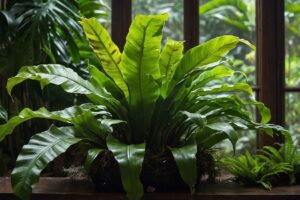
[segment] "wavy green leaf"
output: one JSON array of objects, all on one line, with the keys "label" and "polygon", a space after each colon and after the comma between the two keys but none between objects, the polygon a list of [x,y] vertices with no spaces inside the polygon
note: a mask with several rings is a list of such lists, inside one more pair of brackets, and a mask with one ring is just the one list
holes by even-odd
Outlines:
[{"label": "wavy green leaf", "polygon": [[39,179],[40,174],[45,167],[52,161],[61,154],[65,152],[70,146],[80,142],[82,139],[75,137],[75,134],[80,131],[73,127],[66,127],[58,128],[52,125],[49,130],[46,131],[33,136],[30,140],[29,144],[25,145],[22,149],[20,154],[17,159],[16,166],[12,173],[12,180],[11,178],[14,193],[20,198],[24,200],[28,200],[31,199],[31,195],[32,189],[35,186]]},{"label": "wavy green leaf", "polygon": [[177,83],[183,79],[186,74],[197,67],[199,67],[214,63],[219,61],[227,54],[236,47],[236,45],[241,41],[238,37],[228,35],[217,37],[202,44],[187,51],[181,60],[177,67],[170,83],[169,92]]},{"label": "wavy green leaf", "polygon": [[160,56],[159,63],[160,70],[162,78],[162,93],[164,97],[167,88],[166,88],[176,68],[182,57],[183,47],[184,49],[183,42],[179,41],[175,41],[169,38],[168,37],[165,45]]},{"label": "wavy green leaf", "polygon": [[85,169],[89,170],[94,161],[97,157],[103,150],[104,149],[96,148],[91,148],[93,149],[89,149],[87,155],[86,159],[85,160],[84,165]]},{"label": "wavy green leaf", "polygon": [[104,88],[108,91],[117,99],[123,99],[124,95],[123,93],[117,85],[108,77],[105,74],[95,67],[91,65],[90,65],[88,69],[90,73],[91,77],[90,82],[98,91],[98,88]]},{"label": "wavy green leaf", "polygon": [[234,150],[235,148],[235,146],[238,139],[238,134],[232,126],[228,123],[221,122],[217,122],[215,123],[207,124],[206,126],[209,128],[218,132],[225,133],[227,138],[229,139],[233,147]]},{"label": "wavy green leaf", "polygon": [[122,74],[120,70],[121,54],[118,47],[111,39],[109,34],[102,25],[98,22],[96,18],[89,18],[91,19],[82,18],[81,23],[87,38],[88,38],[91,46],[98,57],[99,58],[106,73],[111,77],[124,93],[127,98],[128,94],[128,88],[125,82]]},{"label": "wavy green leaf", "polygon": [[84,94],[91,94],[93,91],[91,85],[87,81],[83,79],[76,73],[73,70],[57,64],[50,64],[48,65],[41,65],[30,67],[22,67],[16,76],[9,79],[8,78],[7,87],[8,92],[11,96],[12,89],[18,84],[28,79],[32,80],[36,80],[40,82],[43,87],[51,83],[51,84],[60,85],[65,91],[69,93]]},{"label": "wavy green leaf", "polygon": [[[95,109],[97,112],[98,110],[97,114],[105,116],[109,116],[109,113],[101,109],[100,110],[98,109],[102,107],[91,105],[93,104],[82,104],[84,105],[70,107],[60,111],[55,111],[51,112],[49,111],[45,108],[41,108],[35,111],[32,110],[28,108],[23,109],[19,114],[19,115],[11,118],[6,124],[0,125],[0,141],[1,141],[8,135],[12,133],[15,128],[15,127],[24,122],[30,120],[34,118],[39,118],[55,120],[66,123],[71,124],[83,125],[85,123],[90,123],[90,125],[86,127],[91,128],[95,126],[100,126],[98,125],[101,124],[97,122],[96,119],[92,119],[93,116],[84,121],[83,122],[84,119],[82,115],[86,112],[92,112],[89,110]],[[97,127],[96,130],[99,130],[100,127]],[[92,122],[96,122],[96,125],[93,123]]]},{"label": "wavy green leaf", "polygon": [[170,148],[175,160],[179,171],[182,178],[186,184],[188,184],[192,193],[195,192],[195,186],[197,178],[197,161],[196,157],[197,149],[197,145],[193,138],[188,143],[183,146],[179,147],[174,147]]},{"label": "wavy green leaf", "polygon": [[160,51],[161,47],[162,31],[163,26],[168,17],[165,13],[162,15],[150,15],[148,16],[138,15],[132,23],[127,37],[126,42],[122,56],[122,60],[120,64],[121,70],[125,80],[128,86],[130,95],[129,102],[133,114],[134,126],[133,125],[135,137],[139,143],[145,137],[141,134],[147,134],[147,130],[153,111],[154,104],[160,94],[160,88],[156,80],[160,78],[159,59]]},{"label": "wavy green leaf", "polygon": [[110,135],[107,138],[107,145],[109,150],[113,152],[115,158],[119,164],[121,175],[122,183],[125,190],[129,199],[134,200],[138,200],[142,198],[143,194],[143,186],[140,179],[140,175],[144,158],[145,150],[145,144],[134,144],[128,145],[121,142],[117,139]]},{"label": "wavy green leaf", "polygon": [[7,86],[8,93],[11,95],[12,89],[18,84],[26,80],[34,80],[39,81],[42,87],[43,87],[49,84],[60,85],[63,89],[63,90],[69,93],[82,94],[86,95],[89,98],[94,102],[106,105],[111,105],[114,100],[109,92],[99,86],[96,90],[90,82],[81,78],[76,72],[69,68],[67,68],[61,65],[55,64],[47,64],[49,65],[28,66],[21,68],[18,74],[14,77],[8,79]]}]

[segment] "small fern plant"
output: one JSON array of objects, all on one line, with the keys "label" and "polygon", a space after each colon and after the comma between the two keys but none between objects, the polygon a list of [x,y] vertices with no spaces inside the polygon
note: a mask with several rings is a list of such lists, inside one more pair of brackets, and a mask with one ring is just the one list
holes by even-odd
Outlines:
[{"label": "small fern plant", "polygon": [[[140,199],[143,195],[143,185],[140,178],[146,151],[157,152],[170,152],[182,179],[190,188],[193,193],[198,175],[196,154],[199,149],[208,149],[223,140],[229,139],[234,147],[238,139],[237,131],[248,129],[265,131],[268,135],[272,135],[273,130],[284,131],[281,127],[271,125],[266,123],[270,120],[270,112],[262,103],[255,101],[251,87],[245,83],[229,81],[234,76],[235,72],[225,61],[226,55],[240,43],[251,45],[247,42],[237,37],[228,35],[215,38],[189,50],[183,55],[183,42],[167,39],[165,46],[161,49],[162,31],[164,24],[168,17],[165,13],[161,15],[137,16],[131,25],[123,52],[122,53],[111,39],[108,32],[101,26],[95,18],[87,19],[83,18],[81,24],[90,43],[103,68],[96,68],[90,64],[89,69],[90,79],[84,79],[71,69],[57,64],[30,66],[23,67],[16,76],[9,79],[7,85],[7,89],[10,95],[15,86],[26,80],[32,80],[39,81],[42,87],[52,84],[59,86],[66,92],[86,96],[89,101],[85,104],[73,106],[59,111],[48,111],[45,107],[35,111],[28,108],[23,109],[18,116],[13,117],[5,124],[0,126],[0,141],[12,133],[15,127],[21,123],[34,118],[42,118],[62,122],[64,126],[53,125],[44,132],[34,135],[21,151],[12,174],[12,186],[16,195],[25,200],[30,199],[32,189],[37,182],[42,171],[49,163],[73,145],[88,145],[87,163],[91,165],[98,155],[105,150],[109,150],[113,155],[119,166],[123,187],[129,199]],[[262,122],[258,123],[253,120],[252,115],[247,109],[248,106],[256,106],[261,114]],[[229,82],[224,83],[224,79]]]},{"label": "small fern plant", "polygon": [[277,149],[271,146],[266,146],[262,148],[264,149],[259,150],[260,154],[261,155],[258,155],[260,159],[267,163],[272,163],[270,164],[276,165],[282,163],[287,163],[291,166],[291,170],[287,171],[288,178],[290,184],[295,184],[297,178],[300,174],[300,152],[299,148],[296,144],[292,139],[290,135],[285,135],[285,141],[282,145],[281,143],[279,149]]},{"label": "small fern plant", "polygon": [[281,173],[288,173],[292,171],[292,167],[288,163],[282,162],[278,163],[268,162],[263,161],[260,157],[256,157],[252,156],[249,152],[245,152],[247,153],[236,158],[225,158],[222,162],[226,165],[226,169],[235,176],[237,181],[245,185],[250,186],[260,185],[269,190],[272,188],[272,184]]}]

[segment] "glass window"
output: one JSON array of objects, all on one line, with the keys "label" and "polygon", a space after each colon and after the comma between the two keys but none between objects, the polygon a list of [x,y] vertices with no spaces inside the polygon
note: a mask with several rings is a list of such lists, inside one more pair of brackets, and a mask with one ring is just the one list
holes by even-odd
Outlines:
[{"label": "glass window", "polygon": [[295,87],[296,86],[300,86],[300,0],[286,0],[285,3],[285,33],[286,35],[285,40],[286,58],[285,63],[286,85]]},{"label": "glass window", "polygon": [[183,0],[133,0],[132,3],[133,17],[139,14],[153,14],[168,13],[169,15],[169,20],[167,21],[163,30],[164,38],[168,37],[175,40],[183,40],[184,38],[183,23]]},{"label": "glass window", "polygon": [[[285,83],[287,87],[300,87],[300,0],[286,0],[285,3],[285,48],[286,52],[285,63]],[[285,118],[285,122],[286,128],[288,128],[294,136],[299,142],[300,136],[300,92],[288,92],[285,96],[285,111],[286,115]]]},{"label": "glass window", "polygon": [[286,93],[285,100],[285,110],[286,114],[285,119],[286,123],[286,127],[293,135],[297,140],[299,145],[300,145],[300,102],[300,93],[298,92],[288,92],[290,93]]},{"label": "glass window", "polygon": [[[255,0],[237,0],[231,1],[209,0],[200,0],[200,43],[221,35],[234,35],[247,40],[254,44],[256,40],[255,27]],[[232,60],[235,61],[231,64],[234,66],[240,71],[247,75],[247,78],[241,74],[239,79],[245,79],[250,85],[255,85],[255,52],[248,47],[244,45],[239,45],[234,52],[231,53]]]},{"label": "glass window", "polygon": [[[255,11],[255,0],[237,0],[231,1],[209,0],[200,0],[200,7],[199,12],[200,16],[200,34],[199,39],[201,43],[218,36],[225,35],[234,35],[247,40],[253,44],[256,42],[256,34],[255,30],[256,26]],[[236,74],[234,80],[223,80],[226,81],[244,81],[254,86],[256,82],[255,75],[255,51],[244,45],[240,45],[229,55],[229,62],[237,71],[241,71],[243,73]],[[254,153],[256,148],[256,131],[242,131],[240,134],[240,138],[237,144],[236,150],[238,154],[248,151]],[[228,142],[222,142],[219,147],[225,150],[226,154],[232,152],[232,145]],[[249,107],[249,111],[254,114],[254,120],[256,117],[256,109],[253,107]]]}]

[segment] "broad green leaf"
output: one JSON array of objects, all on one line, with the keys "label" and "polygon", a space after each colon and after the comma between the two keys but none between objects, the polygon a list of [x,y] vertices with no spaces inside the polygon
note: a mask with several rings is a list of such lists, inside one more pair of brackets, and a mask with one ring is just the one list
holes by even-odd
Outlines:
[{"label": "broad green leaf", "polygon": [[127,98],[128,94],[128,88],[125,82],[122,74],[120,70],[121,54],[118,47],[111,39],[109,33],[105,29],[98,21],[96,18],[89,18],[91,19],[82,18],[81,23],[87,38],[88,38],[91,46],[96,54],[100,60],[105,71],[115,82],[124,93]]},{"label": "broad green leaf", "polygon": [[211,81],[216,80],[223,78],[232,76],[234,74],[234,70],[231,69],[231,68],[224,66],[218,66],[214,68],[203,72],[192,82],[191,87],[194,89],[201,88],[205,85]]},{"label": "broad green leaf", "polygon": [[170,150],[171,150],[177,165],[179,171],[182,178],[186,184],[188,184],[192,193],[195,192],[195,186],[197,178],[197,161],[196,157],[197,149],[197,145],[194,140],[195,139],[191,139],[188,143],[183,146],[179,147],[170,148]]},{"label": "broad green leaf", "polygon": [[11,177],[12,184],[14,193],[20,198],[24,200],[28,200],[31,199],[31,195],[32,189],[35,186],[39,179],[40,174],[45,167],[52,161],[57,157],[66,151],[70,146],[80,142],[82,139],[74,137],[78,130],[73,127],[66,127],[58,128],[52,125],[49,130],[46,131],[33,136],[30,140],[29,144],[25,145],[22,149],[20,154],[17,159],[16,166],[13,171]]},{"label": "broad green leaf", "polygon": [[228,138],[228,136],[223,132],[216,132],[209,134],[207,132],[201,131],[195,135],[197,136],[195,137],[198,145],[202,147],[201,148],[205,149],[209,149],[211,148],[222,141]]},{"label": "broad green leaf", "polygon": [[233,49],[234,49],[240,40],[238,37],[227,35],[221,36],[213,39],[189,50],[185,54],[181,60],[177,67],[170,83],[169,90],[171,90],[179,81],[183,79],[185,75],[195,68],[203,66],[214,63],[219,61],[227,54]]},{"label": "broad green leaf", "polygon": [[8,78],[7,87],[8,92],[11,96],[11,92],[14,86],[28,79],[32,80],[36,80],[40,82],[43,87],[51,83],[56,85],[60,85],[65,91],[69,93],[84,94],[90,94],[93,92],[90,85],[87,81],[83,79],[76,73],[71,69],[65,67],[61,65],[53,64],[49,65],[42,65],[30,67],[22,67],[16,76],[9,79]]},{"label": "broad green leaf", "polygon": [[6,110],[0,105],[0,121],[2,119],[6,121],[8,120],[8,115]]},{"label": "broad green leaf", "polygon": [[138,200],[142,198],[143,194],[143,186],[140,179],[140,175],[144,158],[145,150],[145,144],[134,144],[128,145],[121,142],[117,139],[110,135],[107,138],[107,145],[109,150],[113,152],[115,158],[119,164],[121,175],[122,183],[125,190],[129,199],[134,200]]},{"label": "broad green leaf", "polygon": [[244,83],[237,83],[233,85],[232,85],[227,84],[217,85],[209,87],[203,87],[197,90],[192,91],[198,95],[196,96],[201,96],[215,94],[220,93],[237,92],[243,92],[247,93],[251,95],[253,94],[253,90],[252,89],[248,84]]},{"label": "broad green leaf", "polygon": [[162,30],[164,23],[168,17],[166,14],[161,15],[152,15],[146,16],[140,15],[136,16],[129,30],[126,40],[126,42],[122,56],[122,59],[120,64],[122,73],[129,89],[129,102],[131,109],[134,122],[133,127],[135,136],[140,143],[144,137],[143,134],[146,134],[153,111],[153,107],[160,94],[160,88],[157,82],[155,80],[161,78],[159,66],[159,57],[161,48]]},{"label": "broad green leaf", "polygon": [[[6,136],[12,133],[15,128],[15,127],[24,122],[30,120],[34,118],[39,118],[55,120],[66,123],[71,124],[79,124],[83,125],[83,123],[87,123],[91,122],[89,126],[87,127],[92,128],[92,119],[90,118],[84,122],[83,121],[82,114],[86,112],[90,112],[91,109],[95,108],[96,110],[100,107],[96,106],[93,106],[92,104],[84,104],[81,106],[76,106],[70,107],[60,111],[55,111],[51,112],[49,111],[45,108],[41,108],[38,110],[34,111],[28,108],[23,109],[19,114],[19,115],[11,118],[6,124],[0,125],[0,141],[2,141],[5,137]],[[98,113],[97,114],[106,116],[110,114],[105,111],[98,111]],[[96,129],[98,131],[100,127]],[[99,125],[100,123],[95,122]]]},{"label": "broad green leaf", "polygon": [[117,99],[122,99],[124,96],[123,92],[120,89],[115,83],[102,72],[94,66],[90,65],[89,68],[88,67],[91,77],[90,82],[98,91],[98,88],[104,88],[108,91]]},{"label": "broad green leaf", "polygon": [[84,165],[85,169],[89,170],[94,161],[97,157],[103,150],[104,149],[96,148],[91,148],[93,149],[89,149],[87,155],[86,159],[85,160]]},{"label": "broad green leaf", "polygon": [[211,129],[216,131],[225,133],[232,144],[233,145],[233,149],[235,149],[235,146],[238,139],[238,135],[237,133],[231,125],[227,123],[221,122],[217,122],[215,123],[207,124],[206,126]]},{"label": "broad green leaf", "polygon": [[182,57],[183,48],[183,42],[175,41],[168,38],[160,56],[159,63],[160,70],[162,78],[162,93],[164,97],[167,88],[166,88],[178,64]]},{"label": "broad green leaf", "polygon": [[188,120],[192,121],[195,124],[201,129],[206,125],[207,121],[206,117],[205,116],[200,114],[201,113],[191,113],[186,111],[182,111],[182,113],[188,117]]},{"label": "broad green leaf", "polygon": [[16,76],[9,79],[8,78],[7,87],[8,92],[11,96],[12,89],[18,84],[28,79],[33,80],[39,81],[42,87],[43,87],[51,83],[52,84],[61,86],[66,92],[71,93],[80,94],[84,94],[94,102],[100,103],[106,105],[112,103],[112,98],[111,94],[104,89],[99,87],[96,89],[86,80],[82,79],[78,74],[71,69],[65,67],[61,65],[53,64],[46,65],[41,65],[30,67],[22,67]]}]

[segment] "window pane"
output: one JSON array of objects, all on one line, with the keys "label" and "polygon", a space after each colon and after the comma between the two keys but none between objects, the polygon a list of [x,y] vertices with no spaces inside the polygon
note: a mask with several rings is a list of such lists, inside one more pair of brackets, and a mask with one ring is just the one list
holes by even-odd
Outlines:
[{"label": "window pane", "polygon": [[[256,35],[255,32],[255,0],[243,0],[229,1],[207,0],[200,0],[200,41],[201,43],[218,36],[227,34],[228,35],[234,35],[247,40],[254,44]],[[239,45],[235,51],[231,53],[231,58],[234,62],[232,63],[237,69],[247,75],[247,79],[242,75],[240,75],[239,79],[243,79],[252,85],[255,85],[255,52],[248,47],[244,45]]]},{"label": "window pane", "polygon": [[286,35],[285,39],[286,53],[285,67],[286,71],[286,85],[289,86],[300,86],[300,12],[299,8],[300,4],[300,0],[286,0],[285,3],[285,23],[286,27],[285,31]]},{"label": "window pane", "polygon": [[182,40],[184,39],[183,32],[183,0],[134,0],[132,1],[133,7],[132,6],[133,13],[133,17],[139,14],[153,14],[168,13],[169,15],[169,20],[167,21],[163,30],[164,38],[168,37],[175,40]]},{"label": "window pane", "polygon": [[291,92],[285,94],[285,110],[286,114],[285,119],[286,123],[286,127],[298,141],[298,144],[300,144],[300,93],[294,92],[295,93]]}]

